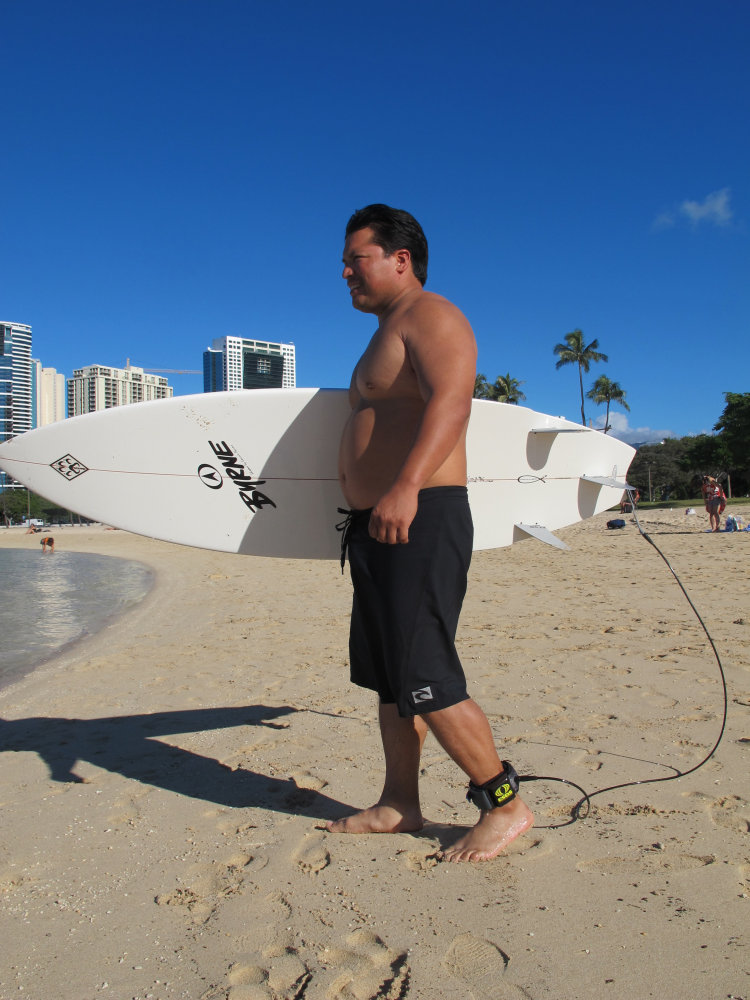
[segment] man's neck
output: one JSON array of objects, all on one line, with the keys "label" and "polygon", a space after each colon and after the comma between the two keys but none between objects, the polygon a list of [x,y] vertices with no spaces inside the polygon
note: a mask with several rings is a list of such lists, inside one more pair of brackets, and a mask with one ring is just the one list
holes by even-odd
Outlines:
[{"label": "man's neck", "polygon": [[373,311],[381,323],[389,318],[398,311],[409,305],[425,292],[421,284],[415,280],[415,283],[403,288],[399,290],[397,294],[385,304]]}]

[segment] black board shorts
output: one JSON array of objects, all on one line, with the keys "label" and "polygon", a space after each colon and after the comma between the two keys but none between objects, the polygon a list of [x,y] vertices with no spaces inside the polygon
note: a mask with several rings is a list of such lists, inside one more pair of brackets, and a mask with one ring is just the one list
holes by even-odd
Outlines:
[{"label": "black board shorts", "polygon": [[349,562],[354,591],[349,642],[352,683],[378,692],[382,704],[396,704],[400,716],[407,717],[446,708],[468,698],[464,673],[455,646],[455,634],[466,589],[473,542],[473,528],[466,487],[449,486],[424,489],[419,494],[417,514],[409,529],[409,543],[390,545],[378,542],[368,535],[370,511],[353,511],[347,542]]}]

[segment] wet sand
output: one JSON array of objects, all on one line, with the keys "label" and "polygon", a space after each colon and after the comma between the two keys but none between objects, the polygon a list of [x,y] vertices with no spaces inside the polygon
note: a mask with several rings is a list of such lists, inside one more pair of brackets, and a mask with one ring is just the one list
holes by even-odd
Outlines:
[{"label": "wet sand", "polygon": [[[712,761],[681,779],[614,790],[592,798],[589,818],[565,826],[579,794],[573,786],[539,780],[522,788],[539,824],[496,860],[476,865],[440,864],[435,857],[475,820],[462,775],[430,737],[423,757],[422,806],[429,823],[419,835],[341,837],[325,832],[325,821],[373,802],[383,770],[372,696],[348,684],[346,648],[350,586],[336,564],[248,558],[179,547],[103,528],[56,529],[57,547],[139,560],[155,568],[158,581],[143,602],[109,626],[1,692],[0,998],[220,1000],[409,998],[413,1000],[587,1000],[604,996],[677,1000],[750,996],[748,949],[750,674],[750,533],[707,535],[708,517],[676,510],[643,513],[640,520],[679,574],[714,638],[726,672],[729,710],[725,737]],[[724,701],[718,667],[700,626],[663,561],[627,518],[624,531],[607,531],[606,515],[558,533],[571,548],[564,553],[532,540],[475,556],[458,640],[472,692],[489,716],[499,747],[520,773],[564,777],[588,790],[687,771],[700,762],[719,736]],[[37,538],[14,528],[0,532],[0,546],[38,547]],[[750,506],[732,509],[750,521]]]}]

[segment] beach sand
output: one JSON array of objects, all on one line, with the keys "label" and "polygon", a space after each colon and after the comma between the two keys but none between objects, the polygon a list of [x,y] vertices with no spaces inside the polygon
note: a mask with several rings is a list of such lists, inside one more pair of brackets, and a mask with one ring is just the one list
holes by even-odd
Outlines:
[{"label": "beach sand", "polygon": [[[565,826],[579,794],[573,786],[541,780],[522,787],[539,825],[494,861],[472,865],[439,864],[435,856],[477,818],[465,797],[465,778],[430,737],[423,756],[423,809],[429,823],[419,835],[353,837],[326,833],[324,821],[375,801],[383,773],[373,697],[348,683],[347,638],[350,585],[336,564],[269,560],[201,551],[98,528],[55,529],[58,550],[93,552],[143,561],[156,569],[156,586],[144,601],[96,635],[88,637],[1,692],[0,997],[39,1000],[164,1000],[384,998],[418,1000],[586,1000],[600,997],[673,1000],[750,997],[750,950],[748,946],[750,683],[750,533],[709,535],[707,514],[644,512],[640,520],[677,571],[710,630],[726,670],[729,721],[715,758],[681,779],[614,790],[593,798],[589,818]],[[606,515],[559,532],[571,549],[564,553],[532,540],[475,556],[458,639],[471,690],[489,717],[500,749],[520,773],[564,777],[588,790],[687,771],[701,761],[719,736],[723,706],[719,670],[707,640],[667,567],[628,518],[625,530],[607,531]],[[38,547],[38,540],[14,528],[0,532],[0,546]]]}]

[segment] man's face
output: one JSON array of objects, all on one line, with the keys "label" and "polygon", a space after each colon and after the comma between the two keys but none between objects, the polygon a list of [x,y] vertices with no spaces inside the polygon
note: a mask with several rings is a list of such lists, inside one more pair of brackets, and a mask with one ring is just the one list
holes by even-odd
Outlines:
[{"label": "man's face", "polygon": [[389,302],[397,287],[397,260],[395,255],[387,256],[382,247],[373,242],[374,232],[369,227],[355,232],[347,236],[343,256],[344,269],[341,276],[346,280],[354,308],[364,312],[377,313],[381,307]]}]

